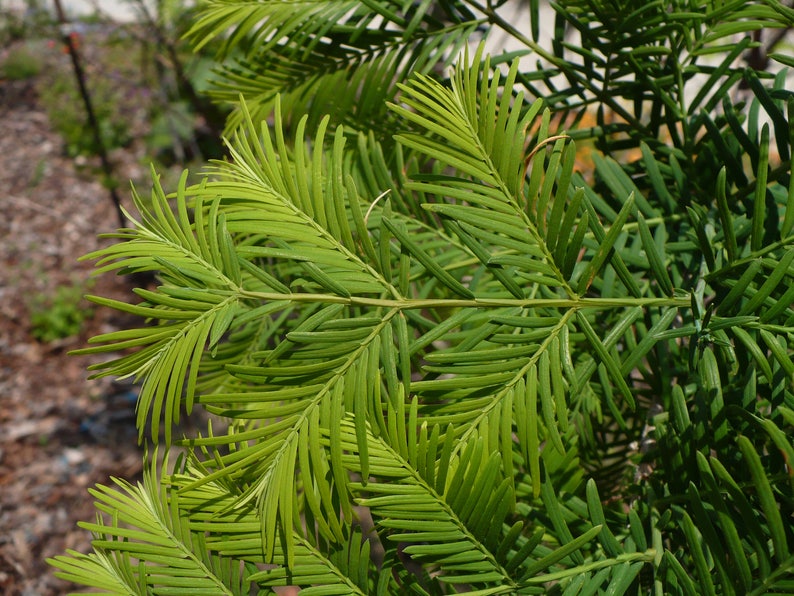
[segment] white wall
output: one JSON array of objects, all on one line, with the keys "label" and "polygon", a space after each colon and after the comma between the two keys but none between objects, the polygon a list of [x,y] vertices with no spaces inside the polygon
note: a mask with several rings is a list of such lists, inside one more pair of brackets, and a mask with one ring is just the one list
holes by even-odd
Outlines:
[{"label": "white wall", "polygon": [[[102,14],[117,21],[127,22],[135,19],[135,12],[134,3],[130,0],[61,0],[62,7],[67,14],[67,18],[74,18],[85,15],[93,15],[98,11]],[[9,11],[24,13],[32,6],[38,6],[55,15],[54,0],[0,0],[0,19],[4,18],[3,14]]]}]

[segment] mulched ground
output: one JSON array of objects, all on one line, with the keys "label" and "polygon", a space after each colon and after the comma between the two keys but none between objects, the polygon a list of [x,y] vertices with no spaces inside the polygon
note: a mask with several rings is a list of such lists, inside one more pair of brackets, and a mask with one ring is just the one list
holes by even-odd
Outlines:
[{"label": "mulched ground", "polygon": [[[33,338],[30,312],[41,299],[54,296],[58,286],[82,285],[92,293],[127,300],[131,283],[125,278],[107,274],[89,283],[92,262],[78,262],[78,258],[102,245],[96,234],[115,230],[117,217],[107,192],[92,173],[90,160],[80,171],[73,160],[64,156],[62,140],[51,128],[32,81],[0,82],[0,591],[5,596],[48,596],[68,593],[74,587],[56,577],[44,560],[70,549],[89,551],[90,535],[76,526],[78,520],[93,520],[95,512],[87,489],[97,483],[108,483],[111,474],[133,480],[141,469],[141,454],[136,445],[130,387],[114,385],[110,379],[87,381],[86,367],[98,358],[66,355],[69,350],[84,346],[88,337],[125,326],[117,313],[96,307],[79,336],[46,343]],[[140,177],[145,170],[131,150],[113,154],[123,178]]]}]

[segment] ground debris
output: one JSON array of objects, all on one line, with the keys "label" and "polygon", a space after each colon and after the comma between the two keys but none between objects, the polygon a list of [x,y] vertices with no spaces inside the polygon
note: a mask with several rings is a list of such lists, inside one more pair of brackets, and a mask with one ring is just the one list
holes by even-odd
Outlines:
[{"label": "ground debris", "polygon": [[[77,261],[79,257],[101,246],[96,234],[113,231],[118,221],[106,190],[90,174],[77,171],[73,161],[63,155],[61,139],[50,128],[46,114],[37,104],[35,92],[27,82],[0,81],[0,213],[0,404],[0,593],[9,596],[49,596],[65,594],[75,587],[55,577],[45,559],[73,549],[86,553],[90,547],[90,534],[76,526],[78,520],[94,520],[95,512],[88,488],[98,483],[108,484],[111,474],[133,480],[141,471],[142,454],[137,445],[134,423],[134,399],[117,399],[131,388],[116,386],[108,379],[87,381],[86,367],[98,358],[67,355],[68,350],[84,346],[88,337],[124,326],[117,313],[94,307],[79,336],[43,344],[32,336],[31,311],[39,297],[52,296],[57,288],[85,284],[86,291],[125,300],[130,298],[130,283],[123,277],[104,275],[89,284],[93,263]],[[129,156],[129,169],[138,167],[135,156]]]}]

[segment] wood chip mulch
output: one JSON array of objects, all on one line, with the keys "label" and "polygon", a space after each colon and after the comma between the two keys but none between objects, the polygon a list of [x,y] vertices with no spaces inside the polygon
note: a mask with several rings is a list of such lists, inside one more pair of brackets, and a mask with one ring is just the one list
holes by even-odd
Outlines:
[{"label": "wood chip mulch", "polygon": [[[79,257],[101,246],[97,233],[114,231],[118,221],[107,191],[90,171],[78,171],[73,160],[64,156],[62,139],[51,129],[46,113],[41,108],[32,82],[0,81],[0,593],[9,596],[47,596],[65,594],[76,588],[57,578],[44,559],[72,550],[89,551],[91,535],[77,527],[77,520],[94,520],[95,510],[87,489],[116,475],[133,480],[141,469],[141,454],[136,445],[134,423],[134,388],[103,380],[87,381],[86,369],[97,357],[67,355],[69,350],[85,346],[89,337],[125,326],[116,312],[94,307],[79,336],[45,343],[34,338],[30,314],[61,287],[79,286],[91,293],[129,300],[130,283],[125,277],[106,275],[91,281],[92,262],[78,262]],[[124,156],[123,152],[113,157],[131,168],[139,167],[134,156]]]}]

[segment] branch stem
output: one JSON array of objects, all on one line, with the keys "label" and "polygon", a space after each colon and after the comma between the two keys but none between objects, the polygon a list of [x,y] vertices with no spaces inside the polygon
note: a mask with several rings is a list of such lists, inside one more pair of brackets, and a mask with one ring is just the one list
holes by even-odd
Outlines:
[{"label": "branch stem", "polygon": [[288,294],[241,290],[241,297],[266,301],[284,301],[306,303],[344,304],[350,306],[395,309],[400,311],[445,308],[492,308],[505,307],[538,308],[583,309],[589,308],[602,309],[639,307],[687,307],[691,304],[689,295],[670,297],[630,298],[589,298],[583,297],[561,298],[537,298],[519,299],[511,298],[435,299],[411,299],[407,298],[395,299],[354,296],[347,297],[331,294],[300,293]]}]

